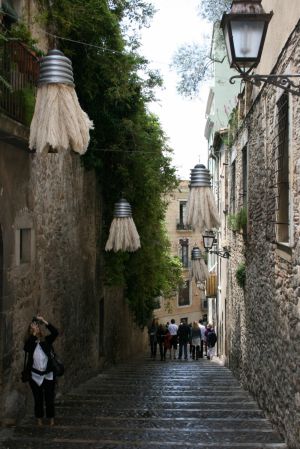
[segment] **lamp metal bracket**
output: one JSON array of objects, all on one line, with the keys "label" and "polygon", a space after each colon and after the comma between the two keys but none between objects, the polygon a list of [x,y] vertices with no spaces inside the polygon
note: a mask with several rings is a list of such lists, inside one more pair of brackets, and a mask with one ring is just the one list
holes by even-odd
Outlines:
[{"label": "lamp metal bracket", "polygon": [[223,258],[228,259],[229,259],[230,255],[230,252],[229,251],[224,249],[224,251],[216,250],[208,250],[207,252],[211,254],[215,254]]},{"label": "lamp metal bracket", "polygon": [[263,83],[270,84],[280,88],[294,95],[300,96],[300,83],[296,84],[291,78],[300,78],[300,74],[292,75],[287,74],[281,75],[274,74],[264,75],[252,74],[246,73],[242,73],[244,74],[232,76],[229,81],[233,85],[238,78],[245,82],[249,82],[254,85],[259,87]]}]

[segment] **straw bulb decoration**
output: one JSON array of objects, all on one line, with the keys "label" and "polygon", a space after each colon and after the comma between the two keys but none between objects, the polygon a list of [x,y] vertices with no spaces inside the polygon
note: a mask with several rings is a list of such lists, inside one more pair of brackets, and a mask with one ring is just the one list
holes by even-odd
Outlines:
[{"label": "straw bulb decoration", "polygon": [[38,82],[37,96],[34,113],[30,128],[30,135],[29,146],[31,150],[35,148],[38,153],[49,152],[61,152],[71,149],[80,154],[84,154],[87,150],[90,138],[88,130],[93,129],[93,123],[81,108],[74,87],[73,71],[71,61],[59,50],[55,49],[49,51],[47,55],[40,60],[40,74]]},{"label": "straw bulb decoration", "polygon": [[207,280],[209,276],[207,265],[206,265],[199,247],[195,246],[192,250],[191,258],[192,262],[192,277],[194,277],[196,283],[201,283]]},{"label": "straw bulb decoration", "polygon": [[220,220],[211,186],[209,169],[208,171],[203,164],[198,164],[191,171],[191,179],[187,210],[187,224],[192,226],[193,228],[201,233],[206,229],[218,228],[220,225]]},{"label": "straw bulb decoration", "polygon": [[114,218],[111,224],[108,241],[107,242],[105,248],[106,251],[123,251],[134,252],[140,248],[140,238],[138,233],[134,222],[132,216],[131,206],[126,199],[121,199],[119,202],[115,203],[114,214]]}]

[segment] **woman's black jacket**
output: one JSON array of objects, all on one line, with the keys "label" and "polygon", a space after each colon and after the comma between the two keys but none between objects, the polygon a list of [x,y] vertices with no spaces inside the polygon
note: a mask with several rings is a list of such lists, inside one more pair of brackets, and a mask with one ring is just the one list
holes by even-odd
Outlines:
[{"label": "woman's black jacket", "polygon": [[[50,332],[50,334],[46,336],[44,340],[39,342],[42,349],[47,356],[48,357],[48,361],[45,373],[51,372],[53,370],[52,366],[52,362],[50,353],[52,348],[52,345],[58,335],[57,329],[52,325],[48,322],[47,328]],[[31,335],[25,343],[24,347],[24,351],[28,353],[28,358],[26,366],[26,371],[27,369],[29,373],[32,369],[33,363],[33,354],[36,348],[38,341],[36,336]]]}]

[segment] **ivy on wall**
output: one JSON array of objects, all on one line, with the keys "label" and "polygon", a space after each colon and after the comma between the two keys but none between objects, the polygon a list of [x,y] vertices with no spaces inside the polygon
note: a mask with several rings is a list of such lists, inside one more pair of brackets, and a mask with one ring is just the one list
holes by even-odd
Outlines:
[{"label": "ivy on wall", "polygon": [[238,231],[243,230],[241,231],[246,231],[247,225],[247,217],[248,219],[247,209],[243,206],[237,213],[233,214],[229,214],[228,219],[228,228],[235,232]]},{"label": "ivy on wall", "polygon": [[164,227],[164,218],[167,205],[164,200],[164,195],[174,189],[178,183],[174,169],[171,164],[171,151],[167,144],[166,138],[156,117],[148,112],[147,105],[154,97],[154,88],[162,83],[157,74],[148,70],[147,61],[137,53],[138,45],[138,35],[129,38],[123,34],[125,28],[128,33],[128,24],[135,22],[141,26],[151,18],[153,11],[150,4],[141,0],[129,1],[83,0],[40,0],[45,12],[40,16],[49,31],[63,37],[103,47],[103,50],[78,44],[64,40],[59,40],[59,47],[72,61],[77,94],[82,107],[94,122],[95,128],[91,135],[89,150],[83,158],[85,168],[96,170],[103,196],[103,234],[102,249],[104,248],[113,214],[114,203],[124,196],[132,205],[133,217],[141,239],[141,249],[134,253],[105,253],[105,271],[104,280],[108,285],[123,286],[130,306],[134,313],[138,324],[143,325],[148,321],[156,304],[156,297],[176,289],[181,277],[181,267],[179,262],[170,255],[169,243]]},{"label": "ivy on wall", "polygon": [[238,265],[236,272],[236,279],[239,286],[244,289],[245,288],[246,280],[246,266],[244,262]]}]

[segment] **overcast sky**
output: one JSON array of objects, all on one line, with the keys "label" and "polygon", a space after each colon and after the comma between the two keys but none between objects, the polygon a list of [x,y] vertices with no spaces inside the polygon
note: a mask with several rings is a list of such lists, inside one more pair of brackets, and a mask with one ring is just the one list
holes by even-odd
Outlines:
[{"label": "overcast sky", "polygon": [[198,17],[196,11],[198,0],[151,0],[158,11],[155,15],[150,28],[144,30],[142,36],[142,45],[141,53],[152,62],[151,68],[159,69],[164,80],[164,89],[157,92],[158,102],[151,104],[151,110],[159,116],[163,128],[169,139],[169,144],[174,150],[174,157],[173,162],[181,179],[189,179],[191,170],[199,161],[207,165],[207,142],[204,137],[205,117],[205,111],[209,88],[207,83],[201,89],[199,97],[195,100],[187,100],[176,93],[176,85],[177,77],[175,72],[170,70],[169,66],[172,56],[178,47],[185,43],[200,42],[210,31],[210,26]]}]

